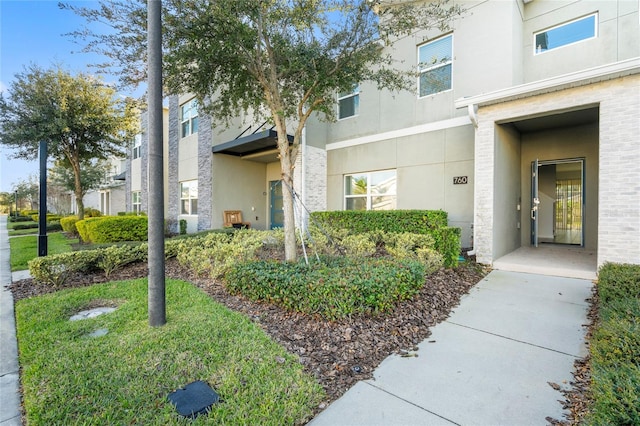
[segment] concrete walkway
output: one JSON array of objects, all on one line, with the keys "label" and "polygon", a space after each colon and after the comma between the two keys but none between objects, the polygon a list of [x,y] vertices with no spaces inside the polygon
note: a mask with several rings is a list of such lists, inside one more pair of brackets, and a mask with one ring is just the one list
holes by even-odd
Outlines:
[{"label": "concrete walkway", "polygon": [[389,356],[375,371],[373,379],[359,382],[308,424],[313,426],[336,425],[547,425],[547,416],[561,420],[564,413],[559,400],[563,400],[562,394],[551,387],[548,382],[567,387],[572,379],[573,363],[588,354],[584,339],[586,330],[588,303],[584,300],[591,296],[592,280],[567,278],[494,270],[465,296],[448,320],[435,326],[431,336],[419,345],[418,357]]},{"label": "concrete walkway", "polygon": [[0,402],[0,426],[14,426],[21,425],[19,382],[19,370],[14,311],[12,293],[5,287],[11,284],[12,278],[10,263],[10,253],[6,215],[0,215]]}]

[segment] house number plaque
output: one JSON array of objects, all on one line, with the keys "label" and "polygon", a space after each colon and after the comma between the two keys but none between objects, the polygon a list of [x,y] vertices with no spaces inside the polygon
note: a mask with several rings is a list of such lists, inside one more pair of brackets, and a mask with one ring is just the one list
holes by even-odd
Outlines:
[{"label": "house number plaque", "polygon": [[467,184],[468,182],[468,176],[457,176],[453,177],[453,183],[454,185],[461,184]]}]

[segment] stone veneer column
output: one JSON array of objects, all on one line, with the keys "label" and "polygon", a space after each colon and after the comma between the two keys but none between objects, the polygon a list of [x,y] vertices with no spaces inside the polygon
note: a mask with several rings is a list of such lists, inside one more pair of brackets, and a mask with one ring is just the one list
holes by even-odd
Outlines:
[{"label": "stone veneer column", "polygon": [[175,221],[172,225],[171,232],[179,232],[178,222],[177,224],[180,206],[180,200],[178,176],[178,170],[179,160],[178,155],[179,149],[180,129],[178,96],[169,96],[169,114],[168,123],[169,127],[168,156],[168,174],[167,181],[168,199],[167,220],[171,223]]},{"label": "stone veneer column", "polygon": [[198,223],[197,227],[198,231],[212,228],[212,210],[213,206],[212,193],[212,143],[213,139],[212,134],[212,121],[209,116],[199,113],[198,118],[198,214]]},{"label": "stone veneer column", "polygon": [[140,209],[144,212],[148,212],[148,146],[149,142],[148,123],[148,114],[146,111],[141,114],[141,128],[142,130],[140,152],[141,164],[141,204]]},{"label": "stone veneer column", "polygon": [[[326,150],[308,145],[304,147],[305,163],[305,183],[303,191],[302,178],[302,157],[303,153],[302,146],[295,161],[294,180],[294,189],[301,198],[304,205],[300,207],[302,211],[303,222],[302,226],[306,227],[308,219],[309,212],[320,211],[326,210],[327,188],[327,174],[326,172],[327,160]],[[296,225],[301,227],[299,213],[296,218]]]}]

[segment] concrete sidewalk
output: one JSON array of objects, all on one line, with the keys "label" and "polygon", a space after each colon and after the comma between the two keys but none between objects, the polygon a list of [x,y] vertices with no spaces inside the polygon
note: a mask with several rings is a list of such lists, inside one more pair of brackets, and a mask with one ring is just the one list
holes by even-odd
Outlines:
[{"label": "concrete sidewalk", "polygon": [[11,284],[12,278],[10,263],[10,253],[6,215],[0,215],[0,402],[0,426],[14,426],[21,425],[19,382],[19,370],[14,311],[12,293],[5,287]]},{"label": "concrete sidewalk", "polygon": [[374,371],[374,379],[359,382],[308,424],[313,426],[336,425],[547,425],[546,416],[561,420],[564,414],[560,401],[564,397],[547,383],[554,383],[567,388],[572,379],[573,363],[588,354],[584,339],[586,330],[588,303],[584,300],[591,296],[592,280],[565,278],[515,272],[493,271],[464,297],[449,319],[433,328],[431,337],[419,345],[418,357],[390,356]]}]

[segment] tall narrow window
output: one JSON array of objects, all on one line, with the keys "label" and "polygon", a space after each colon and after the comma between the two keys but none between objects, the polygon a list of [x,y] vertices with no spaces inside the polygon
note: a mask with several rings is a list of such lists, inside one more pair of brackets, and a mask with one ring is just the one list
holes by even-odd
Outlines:
[{"label": "tall narrow window", "polygon": [[449,35],[430,42],[418,47],[419,90],[419,96],[422,97],[448,90],[452,88],[452,48],[453,36]]},{"label": "tall narrow window", "polygon": [[369,172],[349,175],[345,175],[345,210],[391,210],[396,209],[396,170],[388,170],[384,171]]},{"label": "tall narrow window", "polygon": [[138,214],[141,212],[141,191],[133,191],[132,194],[132,211]]},{"label": "tall narrow window", "polygon": [[141,147],[142,134],[137,134],[134,139],[134,143],[132,151],[132,159],[136,159],[140,157],[141,155],[141,151],[140,153]]},{"label": "tall narrow window", "polygon": [[198,191],[198,184],[197,180],[181,182],[180,186],[181,202],[181,215],[197,215]]},{"label": "tall narrow window", "polygon": [[358,115],[359,109],[359,85],[356,85],[352,90],[339,93],[338,96],[338,118],[342,119]]},{"label": "tall narrow window", "polygon": [[597,14],[593,14],[588,16],[571,21],[545,30],[534,34],[534,53],[539,54],[554,49],[596,37],[597,35]]},{"label": "tall narrow window", "polygon": [[197,133],[198,129],[198,116],[197,101],[195,98],[181,105],[180,110],[181,130],[181,134],[183,138],[192,134]]}]

